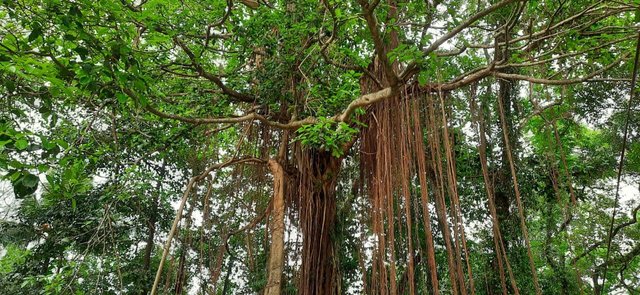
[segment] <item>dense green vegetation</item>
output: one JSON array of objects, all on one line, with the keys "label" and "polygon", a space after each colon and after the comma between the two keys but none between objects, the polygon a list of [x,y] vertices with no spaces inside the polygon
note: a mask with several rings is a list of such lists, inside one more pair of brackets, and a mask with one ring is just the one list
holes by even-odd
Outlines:
[{"label": "dense green vegetation", "polygon": [[640,1],[584,0],[425,0],[317,0],[181,0],[4,0],[0,7],[0,274],[0,294],[612,294],[640,294],[640,191],[640,114],[636,81],[640,43]]}]

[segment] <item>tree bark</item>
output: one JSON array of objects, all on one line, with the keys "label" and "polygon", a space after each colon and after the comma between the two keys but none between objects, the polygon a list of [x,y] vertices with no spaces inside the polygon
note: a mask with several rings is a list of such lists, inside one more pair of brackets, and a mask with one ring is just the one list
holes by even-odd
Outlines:
[{"label": "tree bark", "polygon": [[268,164],[273,176],[273,194],[270,226],[271,240],[268,265],[268,275],[267,284],[265,288],[265,295],[280,295],[284,260],[284,212],[285,208],[284,197],[284,169],[278,161],[271,159]]},{"label": "tree bark", "polygon": [[188,279],[188,271],[186,270],[187,266],[187,253],[189,250],[191,243],[191,235],[189,230],[191,226],[191,218],[193,211],[195,207],[195,199],[192,199],[188,212],[185,217],[186,221],[185,229],[187,230],[184,237],[182,241],[182,247],[180,255],[178,267],[178,271],[176,277],[175,290],[175,294],[182,294]]},{"label": "tree bark", "polygon": [[153,200],[153,205],[151,214],[148,221],[148,233],[145,247],[144,251],[143,264],[143,269],[146,275],[150,268],[151,257],[153,250],[155,246],[154,241],[156,226],[156,218],[158,207],[158,197],[156,196]]},{"label": "tree bark", "polygon": [[[151,273],[149,272],[151,264],[151,260],[153,252],[155,245],[154,238],[155,240],[156,227],[158,212],[160,205],[161,186],[161,182],[159,180],[156,184],[156,191],[153,198],[147,223],[148,227],[146,243],[144,251],[143,262],[143,268],[144,282],[146,282],[148,277]],[[145,283],[142,288],[141,294],[149,294],[149,286]],[[161,167],[160,173],[160,177],[165,177],[165,163]]]},{"label": "tree bark", "polygon": [[298,295],[330,295],[338,293],[337,272],[334,256],[334,243],[332,237],[336,216],[336,201],[335,190],[337,176],[342,159],[333,157],[330,153],[323,151],[308,150],[299,152],[298,157],[300,173],[299,190],[300,221],[303,237],[303,243],[302,262]]},{"label": "tree bark", "polygon": [[[515,152],[517,149],[516,144],[518,141],[518,135],[514,132],[513,127],[514,115],[512,111],[513,86],[513,82],[504,80],[498,80],[498,91],[496,99],[501,100],[504,107],[504,118],[498,116],[499,124],[507,126],[507,132],[510,139],[508,147],[506,142],[502,137],[498,137],[501,154],[501,164],[496,174],[495,197],[495,203],[504,245],[507,250],[510,248],[514,238],[514,233],[513,224],[510,220],[512,216],[510,208],[514,199],[512,190],[513,186],[511,182],[511,177],[507,152],[508,149]],[[496,59],[502,59],[501,50],[496,55]],[[504,72],[511,72],[511,69],[505,69]],[[504,40],[504,37],[497,39]],[[502,122],[503,118],[505,122]]]}]

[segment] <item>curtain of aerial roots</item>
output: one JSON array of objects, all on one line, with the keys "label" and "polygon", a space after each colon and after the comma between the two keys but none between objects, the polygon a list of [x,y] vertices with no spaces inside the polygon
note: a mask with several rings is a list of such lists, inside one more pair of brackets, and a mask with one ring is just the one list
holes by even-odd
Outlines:
[{"label": "curtain of aerial roots", "polygon": [[[474,294],[475,290],[457,189],[453,138],[448,128],[448,108],[442,95],[434,96],[421,92],[417,87],[410,87],[403,90],[399,96],[377,104],[367,119],[369,128],[362,133],[361,162],[361,171],[367,180],[368,193],[371,201],[371,224],[376,242],[372,259],[371,275],[365,283],[373,294],[417,294],[426,290],[416,290],[416,266],[426,257],[427,282],[431,293]],[[443,238],[446,254],[446,274],[438,274],[435,258],[434,235],[436,231]],[[432,226],[430,208],[434,208],[436,223]],[[423,228],[424,236],[418,237],[419,228]],[[439,275],[449,279],[439,280]]]},{"label": "curtain of aerial roots", "polygon": [[501,290],[503,295],[508,294],[504,266],[506,265],[508,271],[510,284],[513,294],[520,294],[516,284],[514,275],[508,259],[500,231],[500,227],[494,197],[494,191],[492,181],[489,176],[489,171],[488,167],[486,149],[487,151],[486,128],[483,111],[478,107],[476,102],[477,90],[477,84],[471,86],[471,108],[474,126],[479,136],[479,153],[483,179],[487,196],[487,202],[492,222],[492,228],[495,256],[496,254],[496,262],[500,278]]},{"label": "curtain of aerial roots", "polygon": [[299,173],[298,203],[300,223],[303,238],[302,255],[302,264],[300,270],[299,290],[298,294],[337,294],[337,271],[334,259],[334,250],[331,235],[334,227],[336,210],[335,187],[340,164],[340,160],[332,156],[327,152],[302,148],[298,145],[296,149]]}]

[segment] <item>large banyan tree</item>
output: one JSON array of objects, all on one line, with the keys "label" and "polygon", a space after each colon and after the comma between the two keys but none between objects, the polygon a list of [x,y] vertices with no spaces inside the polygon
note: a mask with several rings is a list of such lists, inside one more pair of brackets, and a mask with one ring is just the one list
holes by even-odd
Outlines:
[{"label": "large banyan tree", "polygon": [[92,292],[115,294],[615,294],[640,292],[640,230],[638,226],[640,159],[640,118],[635,94],[640,35],[640,2],[628,0],[424,0],[316,0],[73,0],[7,0],[0,6],[0,171],[4,177],[1,228],[0,288],[9,293],[80,294]]}]

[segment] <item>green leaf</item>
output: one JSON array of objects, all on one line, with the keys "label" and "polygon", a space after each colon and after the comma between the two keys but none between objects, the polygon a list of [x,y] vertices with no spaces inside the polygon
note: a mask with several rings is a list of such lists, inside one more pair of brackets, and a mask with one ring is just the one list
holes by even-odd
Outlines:
[{"label": "green leaf", "polygon": [[[23,198],[32,194],[37,190],[38,185],[39,181],[38,177],[30,173],[26,172],[28,174],[17,178],[13,177],[11,178],[14,192],[16,198]],[[21,174],[18,172],[14,174]]]},{"label": "green leaf", "polygon": [[35,175],[30,173],[23,177],[22,181],[23,185],[30,188],[34,187],[38,187],[37,186],[39,182],[39,178]]},{"label": "green leaf", "polygon": [[24,288],[30,285],[31,285],[32,281],[30,280],[25,279],[20,286],[22,287],[20,288]]},{"label": "green leaf", "polygon": [[76,5],[72,5],[69,10],[69,14],[74,16],[81,17],[82,17],[82,13],[78,6]]},{"label": "green leaf", "polygon": [[37,166],[39,172],[43,173],[47,171],[48,171],[49,167],[49,166],[44,164],[40,164],[39,166],[38,164],[38,168]]},{"label": "green leaf", "polygon": [[425,86],[428,81],[428,73],[423,71],[419,73],[418,78],[418,82],[420,86]]},{"label": "green leaf", "polygon": [[127,102],[128,98],[128,96],[126,94],[122,93],[117,93],[116,96],[117,99],[120,104],[125,104]]},{"label": "green leaf", "polygon": [[35,40],[43,34],[42,28],[38,25],[36,26],[35,26],[31,32],[28,37],[28,41],[31,42]]},{"label": "green leaf", "polygon": [[15,142],[15,147],[20,150],[23,150],[27,148],[29,144],[27,140],[23,139],[20,139]]},{"label": "green leaf", "polygon": [[62,140],[56,140],[56,143],[62,147],[62,148],[66,149],[70,146],[69,145],[66,141]]},{"label": "green leaf", "polygon": [[55,143],[43,137],[41,140],[42,140],[42,147],[47,150],[49,151],[56,148],[58,146]]},{"label": "green leaf", "polygon": [[84,47],[80,46],[79,46],[74,49],[74,50],[83,60],[86,59],[86,58],[89,53],[88,49]]}]

